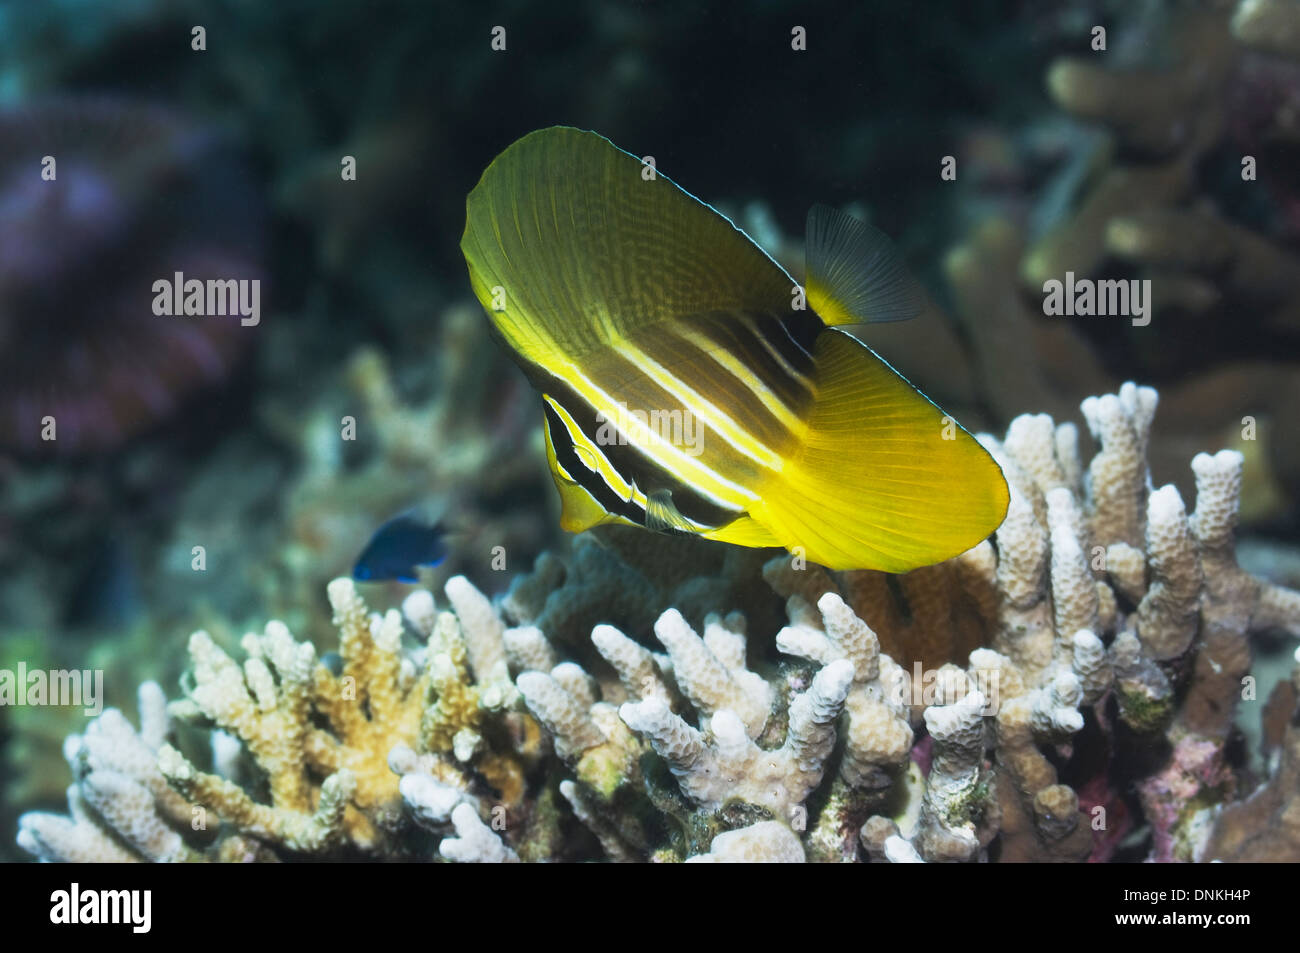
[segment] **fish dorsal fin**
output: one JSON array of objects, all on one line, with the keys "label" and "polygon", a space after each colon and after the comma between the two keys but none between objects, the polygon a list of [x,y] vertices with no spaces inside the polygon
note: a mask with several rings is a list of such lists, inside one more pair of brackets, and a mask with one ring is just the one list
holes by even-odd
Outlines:
[{"label": "fish dorsal fin", "polygon": [[467,223],[461,243],[475,293],[499,332],[522,359],[560,374],[591,351],[619,340],[625,332],[696,313],[731,309],[786,314],[791,306],[794,282],[789,275],[730,221],[643,162],[597,134],[568,127],[552,127],[531,133],[511,145],[491,163],[467,199]]},{"label": "fish dorsal fin", "polygon": [[808,213],[806,233],[806,287],[808,303],[828,326],[858,324],[909,319],[922,311],[925,299],[924,291],[912,276],[891,240],[881,231],[841,211],[818,204]]}]

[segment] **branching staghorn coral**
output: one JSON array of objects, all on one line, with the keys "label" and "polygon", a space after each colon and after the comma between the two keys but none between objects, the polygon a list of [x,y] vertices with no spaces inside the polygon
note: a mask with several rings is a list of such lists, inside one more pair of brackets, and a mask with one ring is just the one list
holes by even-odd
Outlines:
[{"label": "branching staghorn coral", "polygon": [[[600,859],[619,861],[929,862],[1110,860],[1295,859],[1296,685],[1279,688],[1265,713],[1273,750],[1259,786],[1232,745],[1251,674],[1251,634],[1272,629],[1300,636],[1300,594],[1253,577],[1237,566],[1233,542],[1244,460],[1232,450],[1192,460],[1197,495],[1191,513],[1174,486],[1151,487],[1146,459],[1157,394],[1130,384],[1081,406],[1098,451],[1085,458],[1076,426],[1041,415],[1016,417],[1003,440],[980,437],[1007,474],[1012,506],[996,536],[951,561],[897,578],[874,572],[831,572],[788,556],[754,558],[644,533],[580,545],[570,557],[546,556],[495,606],[462,576],[447,582],[448,611],[417,589],[396,613],[372,614],[346,579],[329,586],[341,643],[336,671],[277,622],[244,639],[242,665],[200,633],[193,638],[186,698],[169,706],[173,719],[214,730],[210,772],[168,742],[167,706],[155,685],[142,689],[140,732],[112,711],[67,744],[76,782],[69,792],[70,816],[25,815],[18,843],[43,859],[262,860],[297,857],[398,857],[476,862]],[[641,630],[621,622],[668,593],[679,595]],[[575,642],[576,625],[588,617],[602,620]],[[785,625],[765,620],[786,599]],[[691,600],[714,609],[691,621]]]},{"label": "branching staghorn coral", "polygon": [[714,837],[709,853],[692,856],[686,862],[705,863],[804,863],[804,852],[797,836],[785,825],[777,821],[761,821],[747,827],[722,833]]},{"label": "branching staghorn coral", "polygon": [[[336,676],[318,662],[312,644],[296,642],[285,627],[271,623],[262,636],[246,636],[241,644],[249,659],[241,667],[200,632],[190,639],[193,683],[187,701],[174,707],[184,718],[207,721],[241,739],[269,779],[271,805],[258,804],[238,786],[214,774],[200,773],[171,746],[160,749],[160,767],[175,787],[241,829],[298,851],[315,852],[343,839],[360,848],[371,848],[387,824],[381,815],[392,811],[397,794],[395,779],[387,767],[386,752],[400,740],[414,738],[420,726],[424,686],[401,657],[402,618],[395,610],[373,622],[351,583],[339,579],[330,585],[330,599],[340,633],[341,674]],[[328,732],[312,725],[313,714],[325,718]],[[325,778],[319,785],[312,782],[315,774]]]},{"label": "branching staghorn coral", "polygon": [[[567,780],[561,790],[613,860],[632,859],[647,848],[645,827],[608,814],[609,807],[621,804],[630,812],[675,800],[668,813],[676,813],[684,829],[671,850],[660,849],[655,859],[680,859],[683,851],[698,855],[702,833],[712,842],[720,814],[731,812],[743,818],[766,817],[779,826],[804,823],[803,801],[819,786],[835,740],[835,724],[853,677],[852,665],[843,659],[827,665],[772,718],[776,692],[764,678],[747,668],[743,616],[709,617],[702,637],[672,608],[655,623],[655,633],[669,655],[657,658],[611,625],[596,626],[591,641],[620,679],[609,685],[611,697],[629,697],[619,708],[596,699],[583,673],[575,666],[556,665],[550,672],[524,671],[516,680],[530,710],[555,735],[557,752],[574,768],[578,784]],[[772,828],[765,827],[714,858],[766,851]],[[659,756],[675,784],[662,776],[645,778],[638,763],[647,746]],[[789,837],[778,837],[772,854],[790,860]],[[699,726],[691,725],[679,712],[694,710]],[[775,742],[779,720],[784,737]]]},{"label": "branching staghorn coral", "polygon": [[[1084,727],[1086,709],[1119,745],[1166,733],[1173,755],[1137,787],[1152,827],[1152,856],[1158,859],[1198,856],[1209,828],[1194,813],[1210,809],[1230,792],[1223,752],[1250,662],[1249,633],[1278,627],[1300,634],[1300,601],[1295,593],[1254,579],[1237,567],[1232,546],[1243,459],[1232,451],[1199,456],[1192,462],[1199,496],[1190,518],[1174,486],[1151,490],[1145,456],[1157,395],[1129,384],[1118,393],[1084,401],[1084,416],[1101,449],[1084,468],[1074,427],[1043,416],[1017,417],[1003,442],[982,438],[1004,469],[1013,493],[1008,517],[994,538],[947,564],[897,579],[901,609],[878,574],[795,571],[786,558],[768,565],[767,576],[794,604],[838,592],[893,652],[922,656],[927,666],[947,660],[933,654],[947,645],[953,659],[962,658],[951,633],[983,625],[966,677],[976,686],[997,685],[993,748],[1002,836],[997,848],[1006,859],[1080,859],[1090,852],[1089,824],[1104,833],[1106,807],[1117,813],[1118,794],[1100,783],[1102,813],[1079,814],[1078,792],[1063,783],[1046,752],[1071,741]],[[876,856],[895,832],[878,823],[863,835]],[[939,596],[927,582],[940,573],[949,574]],[[1176,712],[1175,691],[1186,693]]]},{"label": "branching staghorn coral", "polygon": [[[82,738],[69,738],[68,753],[78,783],[69,792],[72,820],[37,814],[23,818],[19,844],[44,859],[81,860],[107,856],[108,847],[123,841],[134,851],[118,850],[114,859],[267,858],[301,856],[418,856],[435,851],[411,831],[425,827],[456,836],[447,857],[503,860],[514,854],[493,828],[478,829],[463,809],[521,813],[525,768],[540,739],[528,716],[512,711],[517,697],[505,671],[502,624],[487,599],[462,577],[448,582],[448,597],[459,613],[435,610],[431,595],[421,590],[407,600],[404,613],[371,614],[350,580],[336,579],[328,589],[340,640],[338,673],[320,661],[311,642],[299,642],[277,621],[241,640],[247,659],[240,665],[201,631],[190,638],[191,670],[186,698],[167,707],[156,685],[141,688],[141,732],[137,735],[117,711],[106,712]],[[168,717],[213,729],[213,772],[203,771],[165,739]],[[258,783],[245,781],[245,755],[265,778],[266,800],[257,795]],[[407,627],[426,641],[419,650],[401,644]]]},{"label": "branching staghorn coral", "polygon": [[504,616],[515,624],[539,627],[553,643],[582,653],[596,624],[611,623],[644,642],[650,640],[650,632],[665,607],[674,606],[690,623],[698,625],[721,605],[745,608],[749,624],[764,626],[778,622],[779,603],[757,573],[765,558],[764,551],[704,541],[697,537],[657,537],[629,527],[610,526],[577,536],[567,559],[544,553],[531,573],[516,576],[502,604]]},{"label": "branching staghorn coral", "polygon": [[1289,682],[1279,684],[1277,694],[1283,702],[1279,709],[1283,726],[1282,735],[1271,759],[1272,774],[1268,781],[1247,798],[1227,806],[1218,814],[1210,841],[1203,854],[1209,860],[1258,862],[1294,862],[1300,855],[1300,702],[1300,650]]},{"label": "branching staghorn coral", "polygon": [[157,754],[168,729],[165,695],[156,683],[143,683],[138,694],[141,725],[138,733],[120,712],[111,708],[90,724],[85,734],[69,736],[63,748],[76,782],[68,789],[69,816],[30,812],[20,819],[18,846],[42,859],[69,862],[187,861],[198,857],[171,825],[188,823],[192,806],[168,785],[157,765]]}]

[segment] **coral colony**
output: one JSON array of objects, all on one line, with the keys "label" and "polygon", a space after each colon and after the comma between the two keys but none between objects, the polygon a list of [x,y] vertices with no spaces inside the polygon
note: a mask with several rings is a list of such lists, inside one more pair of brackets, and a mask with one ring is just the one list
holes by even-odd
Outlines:
[{"label": "coral colony", "polygon": [[[21,819],[19,845],[44,860],[242,860],[343,857],[509,862],[551,859],[633,861],[940,861],[1108,860],[1134,825],[1120,786],[1132,785],[1153,831],[1150,860],[1293,860],[1300,857],[1300,728],[1291,717],[1274,736],[1270,772],[1253,789],[1242,786],[1224,750],[1251,665],[1250,634],[1278,628],[1300,635],[1300,594],[1256,579],[1238,567],[1232,551],[1243,458],[1232,450],[1191,460],[1197,493],[1191,512],[1173,485],[1151,489],[1144,454],[1157,404],[1155,391],[1127,384],[1118,393],[1087,399],[1082,412],[1101,449],[1085,463],[1074,425],[1031,414],[1014,419],[1003,440],[981,437],[1012,485],[1011,513],[993,538],[952,560],[899,578],[905,615],[882,572],[829,572],[788,557],[720,558],[718,545],[627,530],[606,546],[580,545],[568,561],[546,556],[495,604],[463,577],[449,579],[442,597],[417,589],[396,609],[372,613],[348,578],[329,584],[341,664],[336,671],[278,621],[242,639],[240,660],[195,632],[185,696],[169,702],[158,684],[140,686],[138,727],[110,709],[64,745],[73,774],[68,814],[30,813]],[[168,741],[177,722],[209,731],[210,749],[185,755]],[[595,619],[651,620],[655,650]],[[1134,769],[1123,756],[1136,745],[1165,747],[1165,761]],[[770,614],[773,591],[785,601],[785,624],[756,632],[753,620]],[[1279,695],[1295,708],[1300,662]],[[924,687],[909,684],[914,664],[934,673]]]}]

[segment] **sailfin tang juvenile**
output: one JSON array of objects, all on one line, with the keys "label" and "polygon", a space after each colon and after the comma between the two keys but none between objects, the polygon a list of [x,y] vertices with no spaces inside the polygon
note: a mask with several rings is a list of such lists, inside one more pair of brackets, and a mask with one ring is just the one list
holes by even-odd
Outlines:
[{"label": "sailfin tang juvenile", "polygon": [[[903,571],[954,556],[989,536],[1006,512],[1007,488],[998,467],[979,444],[864,345],[830,325],[903,317],[918,301],[914,286],[874,230],[829,210],[811,215],[808,310],[798,310],[798,286],[786,272],[723,216],[597,134],[557,126],[526,135],[494,160],[468,198],[463,248],[473,288],[500,338],[544,397],[547,459],[564,504],[563,527],[575,531],[606,522],[622,522],[750,546],[785,545],[828,567]],[[856,257],[867,277],[849,267]]]}]

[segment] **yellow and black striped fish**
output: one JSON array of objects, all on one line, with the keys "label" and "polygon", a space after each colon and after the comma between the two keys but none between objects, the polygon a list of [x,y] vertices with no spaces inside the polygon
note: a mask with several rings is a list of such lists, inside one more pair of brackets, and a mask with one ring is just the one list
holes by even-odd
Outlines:
[{"label": "yellow and black striped fish", "polygon": [[834,326],[912,316],[916,290],[884,236],[853,218],[820,206],[810,213],[804,288],[720,213],[596,133],[555,126],[531,133],[508,147],[491,163],[467,199],[467,223],[461,244],[473,287],[497,333],[543,396],[548,460],[563,503],[562,526],[574,533],[601,523],[622,522],[756,547],[783,546],[829,568],[905,571],[957,555],[992,534],[1005,516],[1009,493],[999,467],[978,443],[866,346]]}]

